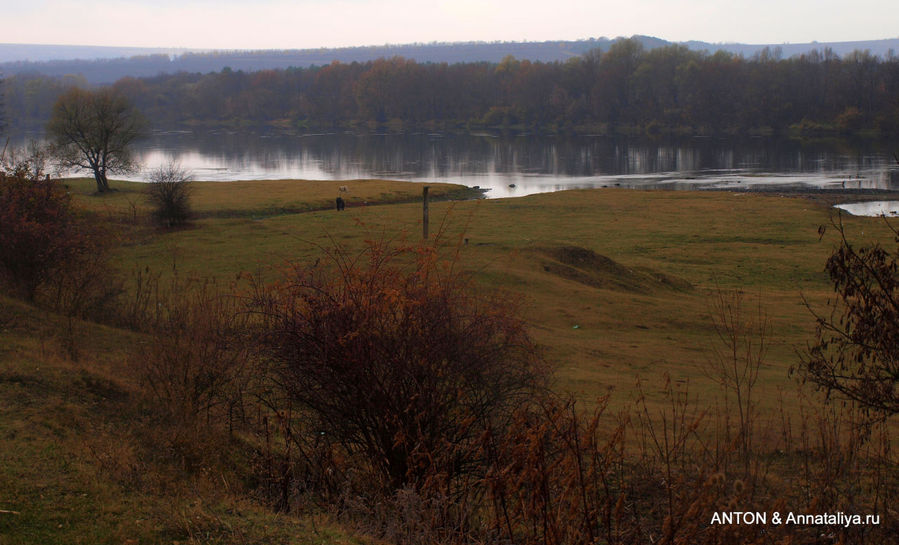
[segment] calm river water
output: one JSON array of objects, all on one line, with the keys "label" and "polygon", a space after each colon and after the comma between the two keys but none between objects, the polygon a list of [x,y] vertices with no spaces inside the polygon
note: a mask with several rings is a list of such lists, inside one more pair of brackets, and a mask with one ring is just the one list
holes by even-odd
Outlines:
[{"label": "calm river water", "polygon": [[[258,132],[207,131],[158,132],[136,145],[137,155],[146,169],[174,160],[193,172],[196,180],[225,181],[261,179],[326,179],[383,178],[427,182],[450,182],[485,188],[487,198],[515,196],[577,188],[610,187],[681,189],[716,188],[738,188],[760,184],[860,188],[899,189],[899,168],[891,156],[899,145],[843,142],[801,143],[796,141],[759,138],[734,139],[690,138],[675,140],[640,140],[589,136],[573,137],[430,134],[424,133],[388,134],[285,134]],[[126,178],[140,180],[141,173]]]}]

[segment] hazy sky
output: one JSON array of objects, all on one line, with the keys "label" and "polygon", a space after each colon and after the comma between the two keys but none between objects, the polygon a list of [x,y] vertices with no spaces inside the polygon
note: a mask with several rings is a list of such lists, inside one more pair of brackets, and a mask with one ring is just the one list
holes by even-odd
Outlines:
[{"label": "hazy sky", "polygon": [[698,40],[713,42],[776,43],[822,41],[848,41],[899,37],[899,11],[895,0],[676,0],[541,0],[261,0],[251,1],[225,0],[0,0],[2,19],[0,42],[235,49],[303,48],[441,41],[549,40],[628,36],[641,33],[673,41]]}]

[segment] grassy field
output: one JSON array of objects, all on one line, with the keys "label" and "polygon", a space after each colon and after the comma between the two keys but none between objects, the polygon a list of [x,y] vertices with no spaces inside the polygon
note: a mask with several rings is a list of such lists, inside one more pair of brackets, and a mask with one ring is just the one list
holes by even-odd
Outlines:
[{"label": "grassy field", "polygon": [[[362,179],[345,181],[266,180],[226,182],[191,182],[192,210],[200,217],[256,217],[334,208],[336,196],[343,196],[348,208],[365,205],[370,202],[387,203],[408,202],[421,197],[421,187],[407,182]],[[108,213],[131,219],[148,214],[151,208],[145,197],[146,183],[114,181],[115,191],[97,195],[94,179],[79,178],[65,181],[66,186],[79,206],[89,210]],[[430,194],[434,199],[461,198],[473,194],[466,187],[449,184],[432,184]]]},{"label": "grassy field", "polygon": [[[806,198],[715,192],[659,192],[606,189],[552,193],[515,199],[444,201],[431,204],[431,230],[448,256],[457,251],[459,262],[483,287],[501,289],[518,300],[535,336],[557,369],[556,389],[573,393],[588,405],[598,396],[611,392],[614,407],[633,403],[637,378],[646,381],[648,395],[656,395],[666,373],[707,403],[715,402],[721,391],[704,370],[716,341],[709,306],[717,290],[743,290],[752,313],[758,303],[771,320],[770,351],[761,369],[757,397],[764,412],[773,413],[783,401],[788,411],[796,409],[795,380],[787,372],[814,331],[814,320],[803,300],[821,309],[831,292],[823,267],[837,240],[832,227],[821,238],[818,226],[828,225],[833,214],[827,206]],[[145,466],[159,440],[126,363],[130,351],[148,341],[139,334],[88,323],[75,323],[80,356],[75,362],[63,345],[64,319],[4,297],[0,306],[0,544],[77,543],[355,543],[356,539],[325,521],[277,515],[228,491],[227,477],[220,486],[163,465]],[[199,217],[189,228],[165,232],[149,225],[140,185],[114,181],[115,193],[93,196],[92,180],[67,181],[78,205],[102,216],[122,242],[113,259],[128,287],[134,270],[212,277],[225,284],[248,270],[272,279],[285,262],[310,262],[337,244],[356,252],[370,239],[420,240],[421,208],[419,184],[377,181],[196,183],[193,198]],[[844,218],[847,234],[855,241],[891,241],[891,234],[880,219]],[[329,208],[341,185],[347,185],[348,211],[339,213]],[[465,196],[461,187],[432,186],[437,197]]]},{"label": "grassy field", "polygon": [[[637,377],[654,378],[666,372],[704,396],[713,392],[703,370],[715,341],[710,314],[711,295],[717,290],[743,290],[749,306],[760,303],[771,323],[770,350],[760,378],[763,405],[777,407],[781,390],[794,388],[786,373],[814,331],[814,320],[803,300],[821,306],[831,291],[823,267],[837,239],[832,228],[821,239],[817,229],[831,221],[832,209],[805,198],[718,192],[657,192],[599,189],[555,193],[510,199],[432,203],[430,233],[442,232],[441,241],[449,253],[458,247],[462,266],[474,273],[481,285],[501,289],[520,299],[534,334],[558,369],[559,387],[587,400],[612,390],[622,393],[615,398],[624,403]],[[420,203],[382,205],[370,204],[345,211],[319,210],[308,213],[204,218],[185,230],[140,235],[119,252],[117,261],[124,272],[136,268],[209,276],[228,282],[242,271],[273,273],[270,268],[284,263],[310,261],[322,256],[322,249],[340,245],[356,251],[369,239],[419,240],[421,227]],[[891,235],[880,219],[845,218],[849,237],[888,241]],[[217,184],[227,196],[205,202],[196,194],[198,210],[233,209],[238,189]],[[314,184],[312,194],[334,193],[335,181]],[[391,194],[414,195],[418,185],[402,190],[399,185]],[[248,197],[248,211],[256,204]]]}]

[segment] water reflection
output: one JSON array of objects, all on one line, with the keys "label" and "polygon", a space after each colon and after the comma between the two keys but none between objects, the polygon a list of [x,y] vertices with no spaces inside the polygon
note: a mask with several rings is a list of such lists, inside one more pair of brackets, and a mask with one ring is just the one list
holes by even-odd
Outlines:
[{"label": "water reflection", "polygon": [[899,216],[899,201],[872,201],[868,202],[851,203],[836,205],[835,207],[843,210],[855,216],[867,216],[876,217],[881,216],[894,217]]},{"label": "water reflection", "polygon": [[423,182],[451,182],[488,188],[490,197],[516,196],[564,189],[596,187],[661,188],[669,189],[730,188],[775,184],[780,185],[891,189],[899,186],[899,175],[890,161],[889,151],[870,144],[854,147],[841,143],[807,145],[791,141],[756,138],[736,141],[711,138],[692,138],[676,141],[648,141],[598,137],[509,136],[412,133],[391,135],[338,133],[320,134],[284,134],[237,131],[174,131],[156,133],[136,146],[139,160],[150,169],[174,159],[195,173],[197,179],[219,181],[290,178],[325,180],[330,179],[377,178],[405,179]]}]

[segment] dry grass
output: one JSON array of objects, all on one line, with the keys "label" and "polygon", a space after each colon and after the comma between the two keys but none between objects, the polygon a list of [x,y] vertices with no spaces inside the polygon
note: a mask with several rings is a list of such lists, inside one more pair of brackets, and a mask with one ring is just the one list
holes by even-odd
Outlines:
[{"label": "dry grass", "polygon": [[[822,266],[836,241],[829,232],[820,240],[817,227],[828,223],[830,210],[805,200],[756,195],[595,190],[567,192],[507,200],[434,203],[430,214],[449,250],[458,247],[460,263],[488,287],[501,288],[521,298],[534,335],[558,367],[558,387],[610,415],[584,436],[599,445],[613,445],[617,467],[594,466],[597,478],[626,468],[632,478],[621,508],[609,490],[599,493],[604,508],[637,543],[650,537],[640,532],[675,515],[693,517],[675,530],[682,542],[707,533],[695,510],[725,509],[737,484],[763,483],[768,494],[789,491],[791,503],[811,509],[870,508],[884,489],[895,498],[895,478],[879,481],[896,466],[875,441],[865,442],[847,413],[830,418],[821,406],[801,396],[786,371],[796,362],[795,350],[811,338],[814,322],[801,297],[818,306],[832,293]],[[0,514],[0,540],[4,543],[111,543],[175,541],[191,543],[350,542],[344,533],[315,525],[316,519],[274,515],[241,492],[227,439],[159,421],[160,413],[146,404],[139,378],[126,356],[151,338],[83,322],[79,363],[68,360],[61,344],[62,319],[7,299],[0,299],[0,404],[11,417],[0,420],[0,510],[18,511],[19,515]],[[417,237],[421,207],[414,203],[271,215],[292,207],[230,184],[208,184],[208,194],[197,193],[195,207],[208,213],[191,228],[162,233],[135,223],[114,259],[125,275],[137,270],[218,278],[222,287],[243,272],[266,270],[285,261],[313,262],[323,247],[363,248],[367,239]],[[769,349],[752,387],[758,410],[747,429],[759,430],[750,462],[719,454],[731,448],[721,390],[706,370],[716,337],[709,297],[719,289],[741,289],[763,305],[770,326]],[[566,494],[585,488],[573,484],[584,453],[575,448],[546,469],[560,472],[559,489],[521,506],[520,526],[505,530],[511,535],[528,535],[531,517],[544,500],[562,497],[567,505],[580,505]],[[123,190],[108,196],[77,195],[76,200],[120,219],[145,213],[128,200],[140,195],[123,184]],[[850,238],[888,242],[893,237],[878,219],[851,218],[845,222]],[[511,474],[528,494],[537,489],[527,483],[553,476],[549,472]],[[606,433],[620,425],[619,410],[629,409],[631,436],[619,438]],[[313,203],[337,193],[333,183],[319,195],[298,190],[296,203]],[[544,452],[539,433],[533,441],[507,445],[528,455]],[[391,182],[396,194],[417,195],[421,186]],[[712,542],[734,542],[724,529]],[[271,182],[274,186],[312,187],[294,182]],[[558,528],[575,528],[564,517],[557,520]],[[692,402],[677,397],[689,387]],[[849,484],[868,474],[860,489]],[[866,466],[869,460],[881,460],[883,467]],[[593,401],[610,392],[608,404]],[[664,426],[679,420],[679,432]],[[559,438],[570,447],[570,434]]]},{"label": "dry grass", "polygon": [[[550,358],[559,365],[559,387],[588,400],[614,390],[613,405],[627,401],[636,376],[656,376],[666,371],[679,381],[691,381],[697,389],[710,394],[716,390],[701,372],[715,335],[709,317],[709,293],[717,287],[742,289],[762,300],[772,326],[768,364],[759,372],[760,402],[767,410],[777,407],[780,389],[792,387],[786,371],[795,361],[795,353],[811,336],[815,322],[801,300],[804,294],[813,304],[821,304],[831,291],[822,265],[834,246],[830,234],[819,240],[818,227],[829,222],[830,209],[805,200],[773,196],[719,193],[608,190],[568,191],[515,199],[434,203],[431,208],[432,233],[445,220],[444,239],[452,245],[460,238],[462,263],[487,285],[507,290],[522,297],[537,340],[548,347]],[[319,254],[318,246],[330,247],[337,243],[360,249],[366,238],[415,236],[420,232],[420,205],[400,205],[353,208],[340,215],[332,210],[263,218],[210,218],[198,222],[195,228],[153,237],[124,249],[118,259],[126,271],[136,265],[163,272],[171,267],[228,280],[242,271],[261,271],[285,261],[313,261]],[[854,235],[889,240],[889,232],[877,219],[851,218],[846,223]],[[594,256],[590,262],[559,262],[560,252]]]},{"label": "dry grass", "polygon": [[186,474],[171,451],[176,430],[158,426],[138,387],[137,377],[127,364],[131,350],[147,340],[142,335],[89,323],[80,323],[82,358],[76,363],[67,358],[60,332],[66,330],[65,319],[0,295],[0,404],[4,411],[0,423],[0,531],[0,543],[12,545],[180,543],[191,544],[236,543],[346,544],[359,542],[327,520],[276,515],[236,490],[224,473],[211,466]]}]

